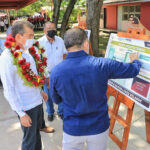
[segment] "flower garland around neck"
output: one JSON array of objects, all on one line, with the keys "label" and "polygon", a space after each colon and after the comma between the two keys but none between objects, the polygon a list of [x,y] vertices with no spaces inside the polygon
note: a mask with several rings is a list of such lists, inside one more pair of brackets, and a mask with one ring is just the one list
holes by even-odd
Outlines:
[{"label": "flower garland around neck", "polygon": [[[45,79],[47,63],[47,58],[44,52],[46,51],[42,48],[41,49],[38,41],[34,43],[32,47],[29,50],[29,52],[33,58],[35,62],[38,74],[38,75],[34,73],[30,67],[30,63],[25,61],[27,60],[24,57],[23,59],[22,52],[18,50],[20,50],[20,48],[17,44],[16,46],[15,39],[10,35],[6,38],[5,47],[8,48],[10,50],[12,58],[13,58],[13,63],[17,68],[17,72],[18,74],[24,82],[24,85],[31,87],[37,88],[41,88],[44,84],[45,83]],[[37,48],[38,49],[38,53],[37,54],[37,50],[36,52]]]}]

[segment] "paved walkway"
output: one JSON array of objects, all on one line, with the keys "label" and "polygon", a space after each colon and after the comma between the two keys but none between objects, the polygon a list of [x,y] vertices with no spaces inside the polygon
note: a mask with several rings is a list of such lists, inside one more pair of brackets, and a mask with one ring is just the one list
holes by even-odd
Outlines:
[{"label": "paved walkway", "polygon": [[[2,89],[0,89],[0,150],[20,150],[20,149],[22,134],[19,121],[18,120],[15,113],[11,110],[7,102],[4,98],[3,96]],[[127,150],[150,150],[150,144],[146,143],[145,138],[145,128],[144,113],[143,109],[142,109],[136,105],[134,112],[132,121],[132,125],[129,139],[128,146]],[[48,126],[49,125],[50,125],[56,129],[56,132],[53,134],[49,134],[41,133],[42,135],[42,139],[44,147],[44,150],[61,150],[62,132],[62,121],[56,116],[54,121],[52,123],[46,122]],[[111,139],[110,138],[108,142],[108,146],[107,150],[119,150],[119,148],[113,143]],[[122,133],[122,127],[117,124],[116,125],[115,130],[115,134],[119,137],[121,137]],[[126,110],[124,106],[122,106],[120,111],[122,116],[125,112],[126,112]],[[86,145],[84,149],[85,150],[86,150]],[[46,112],[45,114],[45,119],[46,117]],[[44,108],[45,110],[45,105]]]}]

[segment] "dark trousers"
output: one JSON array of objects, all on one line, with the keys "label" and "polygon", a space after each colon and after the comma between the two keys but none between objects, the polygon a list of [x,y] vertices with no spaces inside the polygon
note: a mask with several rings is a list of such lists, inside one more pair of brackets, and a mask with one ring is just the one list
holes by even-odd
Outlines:
[{"label": "dark trousers", "polygon": [[44,115],[43,104],[42,107],[42,122],[41,129],[42,129],[46,128],[45,119],[44,120]]},{"label": "dark trousers", "polygon": [[7,29],[8,29],[9,25],[10,24],[5,24]]},{"label": "dark trousers", "polygon": [[26,127],[22,126],[23,133],[24,133],[23,137],[22,146],[22,150],[42,150],[42,146],[41,139],[40,130],[42,123],[42,105],[40,105],[26,112],[31,118],[32,120],[32,126],[30,127]]},{"label": "dark trousers", "polygon": [[4,32],[4,26],[1,26],[1,32]]},{"label": "dark trousers", "polygon": [[[46,107],[47,107],[46,111],[48,114],[49,115],[53,115],[55,111],[54,109],[54,105],[52,100],[50,96],[49,89],[47,88],[47,84],[45,81],[45,84],[43,88],[45,93],[48,94],[48,101],[46,103]],[[62,115],[63,113],[63,106],[61,102],[59,105],[58,103],[58,110],[57,111],[58,115]]]},{"label": "dark trousers", "polygon": [[0,78],[0,89],[2,87],[2,83]]}]

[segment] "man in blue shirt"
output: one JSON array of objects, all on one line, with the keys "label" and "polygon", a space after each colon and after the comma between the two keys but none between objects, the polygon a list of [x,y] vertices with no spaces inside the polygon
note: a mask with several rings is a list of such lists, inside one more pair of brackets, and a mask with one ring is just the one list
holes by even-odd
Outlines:
[{"label": "man in blue shirt", "polygon": [[64,112],[63,127],[64,134],[63,135],[63,150],[81,150],[86,141],[89,150],[106,150],[107,144],[109,121],[107,101],[106,93],[107,89],[107,84],[109,79],[122,78],[131,78],[136,76],[139,72],[141,64],[138,60],[138,54],[131,54],[131,59],[132,63],[123,63],[115,61],[110,59],[102,58],[97,58],[93,56],[89,56],[86,52],[88,51],[89,44],[86,33],[81,29],[71,29],[66,32],[64,39],[66,48],[69,52],[65,60],[54,68],[51,73],[50,84],[50,94],[53,101],[57,104],[61,102],[63,103]]}]

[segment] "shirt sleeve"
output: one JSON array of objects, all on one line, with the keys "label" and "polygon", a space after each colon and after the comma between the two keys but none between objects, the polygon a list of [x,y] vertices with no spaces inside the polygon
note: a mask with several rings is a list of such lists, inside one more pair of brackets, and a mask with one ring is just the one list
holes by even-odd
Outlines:
[{"label": "shirt sleeve", "polygon": [[56,83],[52,72],[50,79],[49,86],[49,91],[51,98],[54,103],[58,104],[62,102],[62,100],[60,96],[57,91],[56,87]]},{"label": "shirt sleeve", "polygon": [[141,62],[137,60],[135,60],[131,63],[126,63],[115,61],[116,60],[107,59],[107,66],[108,64],[107,71],[108,77],[109,79],[124,78],[131,78],[136,77],[139,73],[141,66]]},{"label": "shirt sleeve", "polygon": [[18,99],[17,97],[17,93],[16,93],[14,85],[15,85],[14,78],[16,74],[15,70],[14,69],[14,65],[13,67],[12,63],[8,62],[6,66],[5,64],[5,68],[2,70],[1,74],[1,78],[3,85],[4,91],[4,95],[7,100],[9,103],[12,109],[17,112],[17,114],[21,117],[25,115],[25,112],[23,112],[21,104],[20,104]]}]

